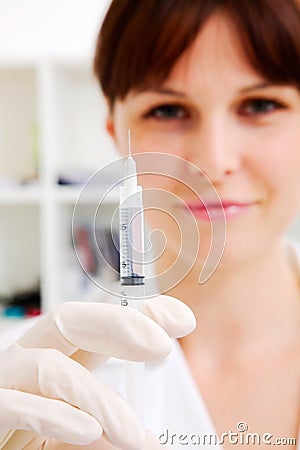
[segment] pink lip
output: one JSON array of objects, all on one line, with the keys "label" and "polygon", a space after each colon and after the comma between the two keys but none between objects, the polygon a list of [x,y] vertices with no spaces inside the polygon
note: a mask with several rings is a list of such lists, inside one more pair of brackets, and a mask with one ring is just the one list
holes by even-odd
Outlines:
[{"label": "pink lip", "polygon": [[257,203],[255,202],[240,202],[228,200],[224,200],[218,203],[216,202],[210,202],[208,201],[204,203],[199,200],[196,201],[186,202],[186,207],[192,212],[195,217],[205,221],[220,221],[226,219],[227,220],[231,218],[235,217],[241,214]]}]

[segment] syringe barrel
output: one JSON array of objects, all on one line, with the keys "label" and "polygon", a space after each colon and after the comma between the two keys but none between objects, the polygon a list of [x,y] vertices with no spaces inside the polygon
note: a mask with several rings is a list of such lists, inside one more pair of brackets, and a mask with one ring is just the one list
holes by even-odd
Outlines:
[{"label": "syringe barrel", "polygon": [[122,285],[131,286],[135,286],[144,285],[144,224],[143,211],[142,190],[140,186],[136,186],[135,190],[132,192],[125,188],[121,188],[119,211],[120,233],[120,277]]}]

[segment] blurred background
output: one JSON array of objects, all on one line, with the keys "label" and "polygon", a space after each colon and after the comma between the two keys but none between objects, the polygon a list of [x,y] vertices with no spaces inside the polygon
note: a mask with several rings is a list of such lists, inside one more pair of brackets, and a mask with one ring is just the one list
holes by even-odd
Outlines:
[{"label": "blurred background", "polygon": [[[71,226],[73,209],[82,185],[94,171],[105,165],[116,157],[113,145],[104,128],[106,109],[97,83],[92,74],[92,62],[97,34],[104,14],[108,5],[108,0],[5,0],[0,3],[0,249],[0,330],[10,325],[21,318],[35,315],[53,308],[63,300],[96,300],[102,292],[94,285],[78,263],[72,243]],[[77,220],[74,235],[80,256],[85,262],[86,268],[94,277],[111,276],[113,283],[115,275],[106,273],[97,260],[90,237],[89,209],[95,209],[95,195],[89,198],[85,195],[85,203],[82,207],[82,219]],[[108,225],[104,213],[102,223],[98,224],[97,234],[107,243],[115,262],[114,247],[106,238]],[[105,206],[109,212],[116,205],[113,198]],[[109,183],[109,179],[103,179],[103,186],[96,187],[100,193]]]},{"label": "blurred background", "polygon": [[[71,232],[72,216],[76,200],[83,184],[94,171],[106,165],[118,156],[104,128],[106,110],[104,102],[92,73],[92,63],[97,33],[110,0],[1,0],[0,5],[0,255],[0,330],[10,326],[16,321],[48,311],[62,301],[71,300],[97,300],[104,293],[90,280],[89,275],[96,279],[105,277],[116,283],[119,258],[109,235],[110,214],[118,199],[113,196],[105,202],[104,211],[96,231],[99,241],[104,243],[115,271],[110,274],[97,259],[91,233],[90,212],[94,211],[100,195],[110,183],[109,175],[105,177],[97,188],[97,195],[85,196],[84,203],[78,209],[74,238],[80,257],[84,262],[86,273],[82,270],[74,251]],[[298,220],[290,229],[290,233],[298,239],[300,226]]]}]

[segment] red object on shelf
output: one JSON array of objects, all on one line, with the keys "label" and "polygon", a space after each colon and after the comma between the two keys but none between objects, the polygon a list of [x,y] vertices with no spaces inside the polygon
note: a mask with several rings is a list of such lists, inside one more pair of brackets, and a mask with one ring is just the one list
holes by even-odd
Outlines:
[{"label": "red object on shelf", "polygon": [[95,274],[97,269],[96,264],[95,258],[93,253],[93,249],[90,240],[89,231],[86,226],[78,226],[75,230],[74,234],[76,250],[83,269],[89,274]]},{"label": "red object on shelf", "polygon": [[29,317],[35,317],[41,315],[41,309],[36,307],[30,307],[26,308],[26,316]]}]

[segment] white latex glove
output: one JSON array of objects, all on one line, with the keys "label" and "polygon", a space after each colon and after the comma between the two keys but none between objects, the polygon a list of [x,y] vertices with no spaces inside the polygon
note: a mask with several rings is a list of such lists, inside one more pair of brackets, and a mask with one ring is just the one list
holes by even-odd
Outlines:
[{"label": "white latex glove", "polygon": [[[58,449],[71,448],[75,445],[88,449],[107,449],[116,447],[126,450],[153,448],[153,438],[146,434],[126,402],[92,375],[90,370],[105,362],[110,356],[135,361],[152,361],[161,359],[167,356],[171,350],[171,343],[169,337],[180,337],[191,332],[195,326],[195,317],[187,306],[178,300],[167,296],[160,296],[146,301],[145,315],[131,308],[111,304],[70,302],[61,304],[55,311],[42,317],[19,341],[0,353],[0,448],[18,450]],[[25,432],[17,431],[12,435],[11,430],[29,430]],[[72,445],[65,447],[62,443]]]}]

